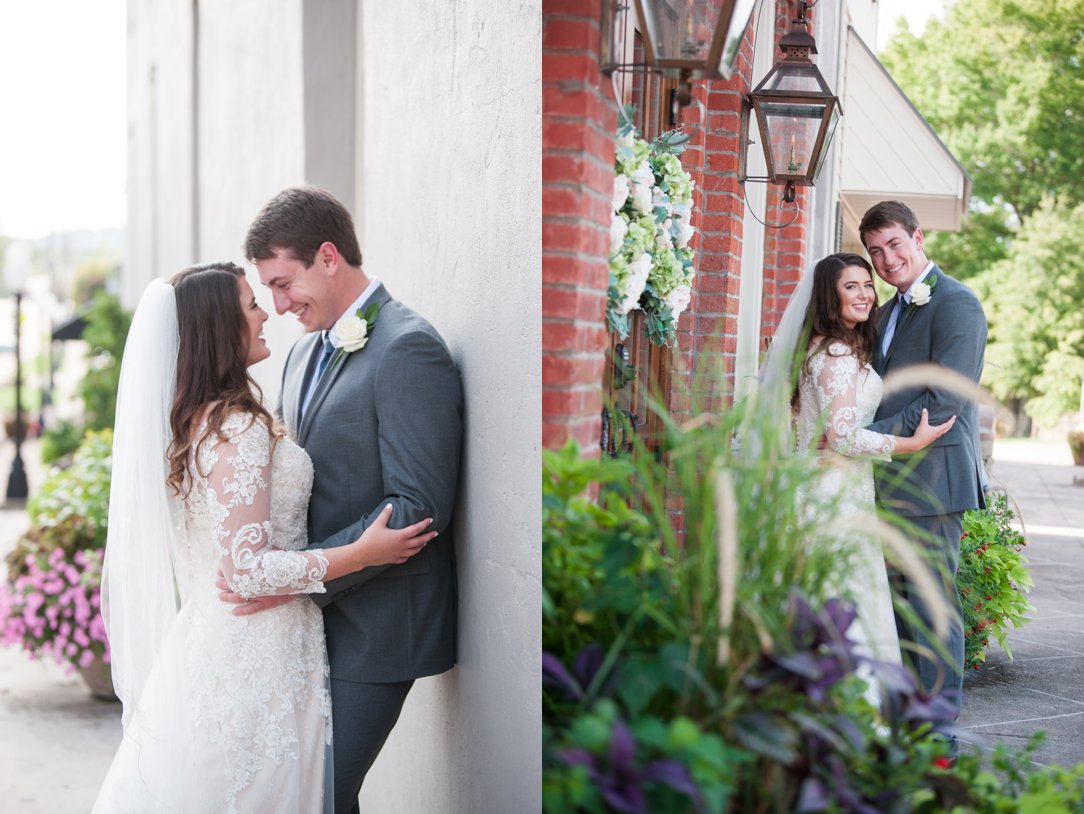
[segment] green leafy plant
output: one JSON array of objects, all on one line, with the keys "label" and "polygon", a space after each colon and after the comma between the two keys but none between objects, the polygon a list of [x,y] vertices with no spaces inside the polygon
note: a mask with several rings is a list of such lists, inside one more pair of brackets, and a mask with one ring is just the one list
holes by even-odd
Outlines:
[{"label": "green leafy plant", "polygon": [[115,405],[124,346],[131,323],[132,314],[122,306],[116,296],[99,291],[95,296],[88,317],[84,338],[89,346],[88,371],[82,383],[82,394],[87,428],[94,430],[112,429],[115,418]]},{"label": "green leafy plant", "polygon": [[53,468],[28,508],[32,526],[7,557],[8,581],[0,584],[0,643],[20,646],[34,657],[49,656],[71,668],[88,666],[97,658],[109,661],[109,649],[100,613],[100,586],[107,525],[112,446],[112,430],[89,433],[67,469]]},{"label": "green leafy plant", "polygon": [[46,429],[43,437],[42,458],[45,463],[62,461],[79,446],[86,431],[112,429],[115,418],[115,404],[124,347],[131,321],[131,313],[122,307],[117,297],[99,290],[95,295],[87,315],[87,325],[83,337],[89,346],[87,358],[88,369],[80,387],[84,410],[82,422],[62,422]]},{"label": "green leafy plant", "polygon": [[[751,400],[725,414],[677,426],[667,418],[663,455],[640,454],[618,460],[585,458],[574,444],[543,454],[543,807],[546,813],[831,811],[1018,811],[987,779],[1014,769],[1022,794],[1058,801],[1053,811],[1077,811],[1084,797],[1064,769],[1030,767],[1026,757],[997,757],[991,773],[980,758],[963,758],[955,769],[947,755],[952,713],[939,698],[924,695],[906,669],[865,659],[848,636],[855,609],[834,595],[848,542],[823,533],[833,505],[811,505],[803,497],[818,465],[816,458],[793,454],[793,439],[764,405]],[[994,500],[986,516],[969,520],[986,533],[1010,542],[1008,507]],[[857,671],[862,664],[880,680],[884,711],[873,708]]]},{"label": "green leafy plant", "polygon": [[965,646],[965,668],[976,669],[984,662],[992,638],[1012,658],[1007,638],[1011,628],[1020,628],[1035,610],[1026,597],[1033,584],[1022,549],[1026,544],[1025,537],[1010,524],[1015,516],[1004,494],[995,494],[989,501],[986,509],[965,512],[959,568],[956,577],[956,583],[964,608]]}]

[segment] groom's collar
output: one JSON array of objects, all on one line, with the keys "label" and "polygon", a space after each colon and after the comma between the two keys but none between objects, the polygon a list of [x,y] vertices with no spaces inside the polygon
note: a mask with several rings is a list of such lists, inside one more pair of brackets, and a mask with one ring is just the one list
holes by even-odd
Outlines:
[{"label": "groom's collar", "polygon": [[369,278],[369,282],[367,286],[360,296],[346,309],[336,318],[335,323],[346,314],[352,314],[362,308],[372,297],[377,289],[381,284],[377,278]]}]

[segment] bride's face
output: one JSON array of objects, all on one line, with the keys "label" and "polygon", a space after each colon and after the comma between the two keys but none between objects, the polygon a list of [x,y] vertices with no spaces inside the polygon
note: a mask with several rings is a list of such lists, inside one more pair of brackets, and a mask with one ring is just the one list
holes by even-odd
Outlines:
[{"label": "bride's face", "polygon": [[860,266],[847,266],[841,272],[837,282],[837,291],[840,302],[840,319],[847,328],[852,329],[860,322],[867,321],[876,298],[874,286],[870,272]]},{"label": "bride's face", "polygon": [[244,277],[238,277],[241,307],[246,321],[247,354],[246,361],[246,366],[250,367],[254,364],[265,359],[270,355],[270,351],[262,335],[263,327],[268,318],[268,314],[257,303],[250,285]]}]

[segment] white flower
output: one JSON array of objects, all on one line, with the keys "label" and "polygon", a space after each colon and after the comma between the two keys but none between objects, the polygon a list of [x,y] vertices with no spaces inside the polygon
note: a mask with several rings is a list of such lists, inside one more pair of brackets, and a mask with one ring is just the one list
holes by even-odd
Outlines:
[{"label": "white flower", "polygon": [[639,183],[634,178],[631,193],[632,195],[634,208],[641,213],[646,214],[651,212],[652,186],[649,184]]},{"label": "white flower", "polygon": [[678,286],[664,298],[664,302],[671,310],[673,323],[676,327],[680,315],[689,305],[691,298],[691,288],[686,283]]},{"label": "white flower", "polygon": [[930,301],[932,293],[931,287],[927,283],[920,282],[914,284],[910,290],[912,304],[918,306],[922,306],[926,304]]},{"label": "white flower", "polygon": [[655,244],[657,252],[663,252],[673,248],[673,243],[668,229],[661,229],[656,232],[656,239]]},{"label": "white flower", "polygon": [[655,181],[654,173],[649,163],[645,160],[640,163],[634,171],[631,177],[633,184],[645,186],[649,189],[649,197],[651,188],[654,187]]},{"label": "white flower", "polygon": [[629,275],[626,282],[625,296],[621,308],[625,314],[638,307],[640,298],[646,285],[652,264],[652,257],[646,252],[629,265]]},{"label": "white flower", "polygon": [[330,333],[332,344],[339,348],[344,352],[351,353],[364,347],[367,342],[368,325],[366,321],[356,314],[347,314],[338,320]]},{"label": "white flower", "polygon": [[626,220],[619,215],[615,214],[612,219],[610,233],[610,254],[614,254],[620,250],[628,230],[628,224]]},{"label": "white flower", "polygon": [[631,149],[633,146],[635,138],[633,131],[630,130],[623,135],[616,138],[616,140],[618,147],[623,147]]},{"label": "white flower", "polygon": [[683,249],[687,247],[691,239],[694,234],[694,230],[687,218],[681,218],[678,222],[678,233],[675,239],[675,244],[679,249]]},{"label": "white flower", "polygon": [[620,173],[615,176],[612,201],[612,207],[614,211],[618,211],[623,207],[629,196],[630,192],[630,187],[629,178],[623,174]]}]

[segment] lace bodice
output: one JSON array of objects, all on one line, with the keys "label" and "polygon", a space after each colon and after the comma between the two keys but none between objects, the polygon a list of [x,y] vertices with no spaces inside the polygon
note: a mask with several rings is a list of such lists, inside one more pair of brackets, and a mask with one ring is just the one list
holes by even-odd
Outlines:
[{"label": "lace bodice", "polygon": [[[225,441],[210,438],[198,451],[192,488],[185,502],[184,550],[177,564],[178,579],[191,623],[184,634],[186,659],[187,715],[201,742],[212,743],[226,752],[227,797],[215,811],[272,810],[250,801],[275,785],[265,778],[268,772],[294,777],[285,767],[311,765],[309,756],[331,742],[331,721],[322,615],[314,603],[302,599],[249,616],[233,616],[231,606],[220,600],[215,582],[220,569],[233,589],[245,596],[323,592],[327,561],[321,552],[300,551],[307,545],[307,512],[314,471],[307,453],[287,438],[273,439],[263,423],[245,414],[232,414],[222,424]],[[302,783],[319,784],[319,778],[302,779]],[[318,726],[307,734],[298,727]]]},{"label": "lace bodice", "polygon": [[865,426],[872,422],[883,392],[882,380],[868,363],[862,365],[848,346],[840,342],[831,342],[828,346],[809,355],[799,378],[799,401],[797,421],[798,451],[826,447],[841,455],[889,458],[896,446],[895,437],[866,430]]},{"label": "lace bodice", "polygon": [[212,576],[220,569],[235,592],[245,596],[323,592],[327,561],[323,553],[297,551],[307,545],[307,508],[314,472],[307,454],[286,437],[273,440],[263,423],[244,413],[228,416],[221,427],[226,440],[209,439],[199,447],[195,469],[198,474],[185,503],[187,557],[181,557],[182,597],[188,588],[207,588],[209,571]]}]

